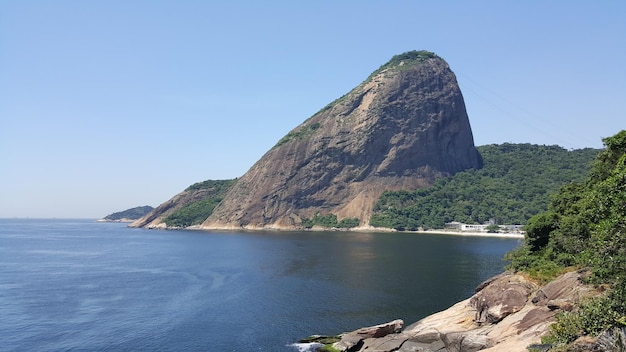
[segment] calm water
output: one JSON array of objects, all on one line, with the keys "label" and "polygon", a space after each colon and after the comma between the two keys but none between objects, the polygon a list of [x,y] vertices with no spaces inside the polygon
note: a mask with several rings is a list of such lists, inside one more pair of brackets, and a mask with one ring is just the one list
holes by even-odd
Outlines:
[{"label": "calm water", "polygon": [[479,282],[503,270],[502,254],[518,245],[518,240],[408,234],[335,233],[223,233],[127,229],[125,224],[101,223],[85,220],[6,220],[0,220],[0,351],[298,351],[291,343],[312,334],[334,334],[401,318],[408,324],[470,296]]}]

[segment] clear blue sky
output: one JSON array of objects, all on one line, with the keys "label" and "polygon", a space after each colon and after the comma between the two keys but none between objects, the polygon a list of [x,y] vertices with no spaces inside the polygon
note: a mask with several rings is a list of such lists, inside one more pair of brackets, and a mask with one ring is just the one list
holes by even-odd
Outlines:
[{"label": "clear blue sky", "polygon": [[622,1],[240,1],[162,1],[144,0],[62,1],[1,0],[0,9],[0,217],[77,217],[96,218],[137,205],[158,205],[196,181],[239,177],[286,133],[333,100],[346,93],[394,55],[411,50],[430,50],[444,58],[455,72],[464,95],[476,145],[507,142],[558,145],[571,149],[602,146],[601,139],[626,128],[626,4]]}]

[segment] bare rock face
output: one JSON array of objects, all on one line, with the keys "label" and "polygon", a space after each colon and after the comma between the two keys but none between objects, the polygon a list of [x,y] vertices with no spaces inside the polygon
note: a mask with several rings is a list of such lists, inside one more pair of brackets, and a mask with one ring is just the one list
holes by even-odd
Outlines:
[{"label": "bare rock face", "polygon": [[488,285],[475,294],[471,299],[469,304],[477,311],[473,322],[480,324],[491,324],[499,322],[507,316],[518,311],[525,306],[531,292],[535,289],[534,285],[519,275],[504,275],[493,280],[490,280]]},{"label": "bare rock face", "polygon": [[395,320],[391,322],[370,327],[365,327],[349,333],[342,335],[340,341],[333,344],[333,347],[342,351],[347,351],[365,348],[365,344],[369,346],[371,342],[377,345],[379,350],[383,346],[387,345],[387,348],[394,348],[391,344],[389,339],[381,339],[391,334],[396,334],[400,332],[404,324],[402,320]]},{"label": "bare rock face", "polygon": [[241,177],[201,227],[206,229],[267,228],[299,228],[303,218],[311,218],[315,215],[335,214],[340,219],[357,217],[362,225],[368,223],[374,204],[384,190],[414,189],[430,185],[438,177],[450,175],[463,170],[482,167],[482,161],[475,147],[463,98],[454,75],[444,60],[429,52],[415,51],[396,56],[350,92],[321,110],[285,136]]}]

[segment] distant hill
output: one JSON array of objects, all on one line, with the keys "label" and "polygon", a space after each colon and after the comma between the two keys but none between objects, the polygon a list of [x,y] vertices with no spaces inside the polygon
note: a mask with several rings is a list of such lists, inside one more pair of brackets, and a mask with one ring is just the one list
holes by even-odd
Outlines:
[{"label": "distant hill", "polygon": [[112,213],[97,221],[104,222],[131,222],[140,218],[144,216],[154,209],[153,207],[149,206],[140,206],[132,208],[123,211]]},{"label": "distant hill", "polygon": [[182,192],[176,195],[130,225],[130,227],[163,228],[184,228],[201,224],[212,212],[215,207],[223,198],[225,194],[238,179],[231,179],[229,180],[208,180],[196,183],[188,187]]},{"label": "distant hill", "polygon": [[483,168],[464,171],[449,178],[439,180],[431,187],[413,190],[384,192],[376,204],[370,223],[374,227],[394,228],[399,230],[436,229],[443,228],[446,222],[457,221],[472,224],[481,224],[493,219],[498,224],[525,224],[530,217],[547,210],[551,192],[555,193],[563,186],[571,182],[578,182],[587,177],[593,160],[601,150],[589,148],[569,151],[559,146],[505,143],[477,147],[483,159]]}]

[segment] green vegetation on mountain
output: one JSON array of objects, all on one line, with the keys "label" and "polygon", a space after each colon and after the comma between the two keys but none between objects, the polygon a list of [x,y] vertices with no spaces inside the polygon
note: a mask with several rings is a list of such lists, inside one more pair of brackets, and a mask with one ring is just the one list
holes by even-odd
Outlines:
[{"label": "green vegetation on mountain", "polygon": [[230,188],[238,179],[231,179],[229,180],[209,180],[193,184],[186,189],[185,192],[207,190],[207,195],[201,199],[185,205],[165,218],[164,221],[168,227],[186,227],[199,224],[208,218]]},{"label": "green vegetation on mountain", "polygon": [[228,180],[208,180],[200,182],[195,183],[185,189],[185,191],[191,191],[207,189],[219,193],[227,191],[238,179],[230,179]]},{"label": "green vegetation on mountain", "polygon": [[140,206],[132,208],[122,211],[113,213],[103,218],[104,220],[111,221],[118,221],[124,219],[134,220],[138,219],[142,217],[154,209],[153,207],[149,206]]},{"label": "green vegetation on mountain", "polygon": [[506,143],[499,145],[488,145],[477,147],[483,158],[484,167],[478,170],[474,169],[458,173],[454,177],[437,180],[432,187],[410,191],[388,191],[383,193],[375,206],[370,222],[371,226],[408,230],[443,228],[446,222],[457,221],[472,224],[481,224],[493,219],[497,224],[524,224],[534,215],[546,210],[549,202],[549,194],[555,192],[562,186],[570,182],[583,180],[588,174],[591,162],[599,151],[591,148],[569,151],[558,146],[550,146]]},{"label": "green vegetation on mountain", "polygon": [[401,70],[423,62],[428,59],[437,57],[437,55],[432,52],[424,50],[414,50],[393,56],[391,60],[384,64],[378,69],[371,74],[366,81],[370,78],[383,71],[387,69]]},{"label": "green vegetation on mountain", "polygon": [[563,187],[552,197],[547,211],[532,217],[528,222],[524,244],[517,249],[507,254],[511,269],[523,271],[538,279],[546,281],[565,271],[581,268],[590,268],[592,272],[589,282],[608,289],[607,293],[582,304],[577,311],[562,313],[551,328],[551,333],[543,342],[564,345],[583,335],[594,335],[603,330],[626,327],[626,129],[613,136],[603,139],[606,148],[597,155],[589,175],[586,179]]},{"label": "green vegetation on mountain", "polygon": [[[439,58],[436,54],[432,52],[424,50],[414,50],[393,56],[391,60],[381,66],[367,77],[361,84],[362,85],[369,82],[373,77],[385,70],[390,69],[394,71],[400,71],[407,70],[431,58]],[[350,95],[358,87],[347,93],[323,107],[318,113],[325,111],[336,105]]]},{"label": "green vegetation on mountain", "polygon": [[286,143],[293,140],[301,139],[307,137],[311,135],[320,128],[320,123],[314,123],[308,124],[303,126],[296,131],[292,131],[279,140],[274,147],[277,147]]},{"label": "green vegetation on mountain", "polygon": [[305,218],[301,219],[302,223],[301,223],[304,228],[311,228],[314,226],[318,226],[328,228],[351,228],[359,226],[360,222],[358,218],[344,218],[340,222],[335,214],[330,214],[324,215],[316,214],[312,219]]}]

